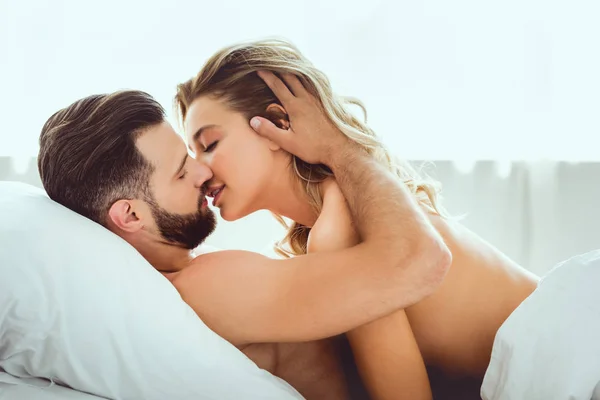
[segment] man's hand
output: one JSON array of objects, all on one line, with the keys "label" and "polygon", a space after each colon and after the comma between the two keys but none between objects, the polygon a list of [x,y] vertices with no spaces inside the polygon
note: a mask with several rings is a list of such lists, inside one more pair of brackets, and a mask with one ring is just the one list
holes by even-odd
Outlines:
[{"label": "man's hand", "polygon": [[267,119],[259,117],[253,117],[250,123],[257,133],[271,140],[287,151],[299,157],[306,162],[331,166],[334,157],[352,144],[327,117],[317,99],[309,93],[297,77],[291,74],[282,74],[285,84],[271,72],[259,71],[258,74],[278,98],[288,114],[290,122],[290,130],[279,129]]},{"label": "man's hand", "polygon": [[337,335],[354,329],[416,303],[432,293],[443,280],[452,260],[452,256],[442,238],[429,221],[404,183],[337,129],[321,110],[321,106],[306,90],[296,77],[284,76],[289,88],[272,74],[262,74],[289,113],[293,130],[280,130],[263,120],[257,131],[308,162],[323,163],[331,167],[351,213],[351,219],[361,242],[347,249],[309,254],[282,260],[275,260],[253,253],[236,251],[210,253],[197,257],[193,265],[181,271],[172,281],[182,297],[211,329],[236,345],[252,343],[307,341]]}]

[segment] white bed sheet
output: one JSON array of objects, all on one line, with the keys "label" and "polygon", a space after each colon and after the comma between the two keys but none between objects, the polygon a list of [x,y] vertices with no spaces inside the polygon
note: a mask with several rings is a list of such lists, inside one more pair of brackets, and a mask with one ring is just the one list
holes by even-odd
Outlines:
[{"label": "white bed sheet", "polygon": [[579,400],[600,399],[600,249],[570,259],[558,265],[540,281],[538,287],[511,315],[496,334],[491,360],[482,385],[481,393],[483,400]]},{"label": "white bed sheet", "polygon": [[44,379],[33,378],[23,379],[14,377],[4,372],[0,372],[0,400],[102,400],[104,398],[81,392],[52,383]]}]

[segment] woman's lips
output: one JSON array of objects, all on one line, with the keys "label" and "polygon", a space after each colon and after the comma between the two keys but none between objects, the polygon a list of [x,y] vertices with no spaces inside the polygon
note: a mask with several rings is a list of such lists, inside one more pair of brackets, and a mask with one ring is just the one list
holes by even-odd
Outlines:
[{"label": "woman's lips", "polygon": [[214,187],[207,192],[207,196],[212,197],[213,197],[213,206],[218,206],[218,202],[225,187],[225,185],[223,185],[219,187]]},{"label": "woman's lips", "polygon": [[219,189],[214,197],[213,202],[213,206],[218,207],[219,205],[218,203],[219,199],[220,199],[225,187],[223,185],[223,187]]}]

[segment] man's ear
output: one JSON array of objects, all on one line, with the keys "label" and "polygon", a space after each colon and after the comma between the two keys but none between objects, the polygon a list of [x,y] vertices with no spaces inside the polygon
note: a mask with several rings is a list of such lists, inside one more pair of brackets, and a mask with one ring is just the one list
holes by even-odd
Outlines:
[{"label": "man's ear", "polygon": [[140,218],[136,215],[135,208],[135,200],[126,200],[122,199],[115,202],[109,209],[108,216],[112,225],[123,231],[132,233],[143,228],[143,224]]},{"label": "man's ear", "polygon": [[[267,108],[264,117],[268,119],[275,124],[278,128],[283,129],[289,129],[290,127],[289,117],[285,109],[280,105],[275,103],[271,103]],[[276,151],[280,149],[280,146],[269,140],[269,147],[272,151]]]}]

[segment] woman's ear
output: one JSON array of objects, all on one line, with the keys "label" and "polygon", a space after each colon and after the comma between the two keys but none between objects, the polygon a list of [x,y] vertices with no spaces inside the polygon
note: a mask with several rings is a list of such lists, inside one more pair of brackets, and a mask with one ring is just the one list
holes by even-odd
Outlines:
[{"label": "woman's ear", "polygon": [[[268,119],[280,129],[286,129],[286,130],[290,128],[289,116],[285,110],[281,105],[275,103],[271,103],[267,108],[265,112],[264,117]],[[269,147],[272,151],[276,151],[280,149],[280,146],[269,140]]]}]

